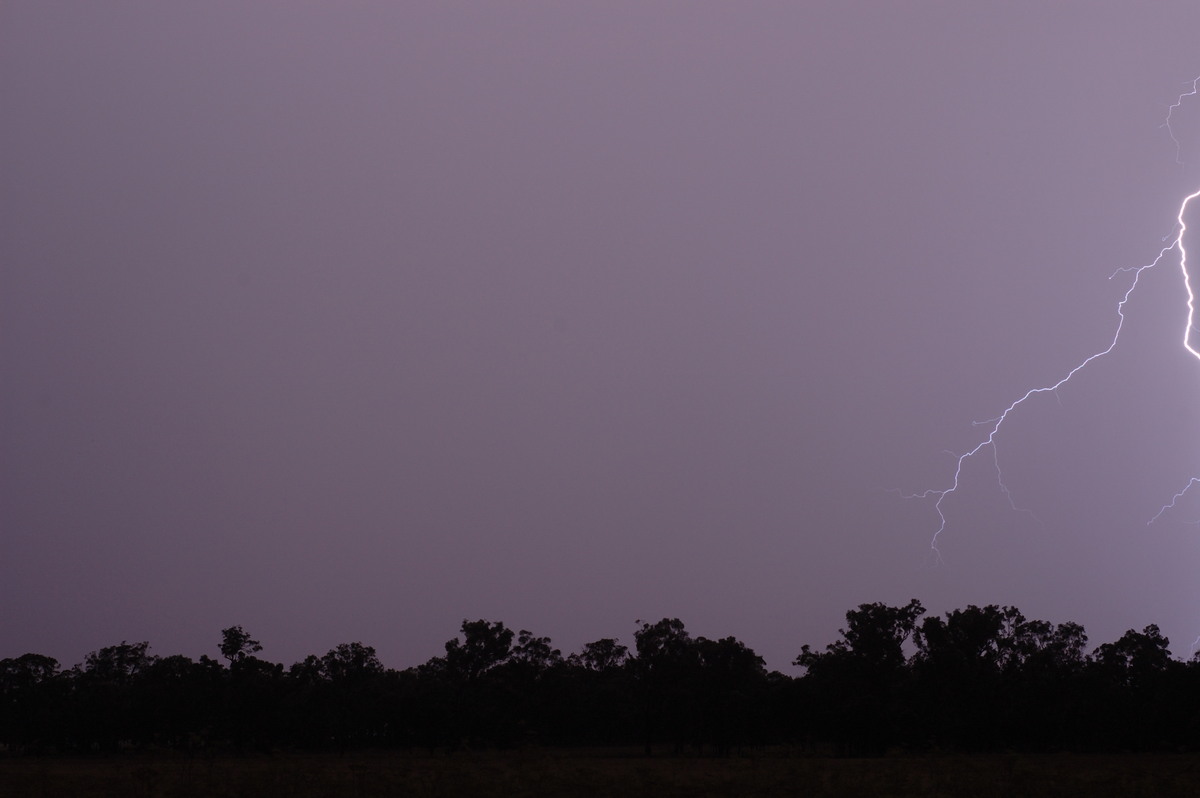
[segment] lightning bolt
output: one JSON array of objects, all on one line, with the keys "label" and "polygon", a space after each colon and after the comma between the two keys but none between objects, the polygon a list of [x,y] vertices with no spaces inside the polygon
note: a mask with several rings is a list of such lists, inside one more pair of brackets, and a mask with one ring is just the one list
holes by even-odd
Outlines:
[{"label": "lightning bolt", "polygon": [[[1039,394],[1054,393],[1090,364],[1106,356],[1116,348],[1126,321],[1125,309],[1143,274],[1158,265],[1173,251],[1178,251],[1178,259],[1187,296],[1187,315],[1182,342],[1185,350],[1200,362],[1200,352],[1190,344],[1193,330],[1197,330],[1195,322],[1195,295],[1188,272],[1187,253],[1184,241],[1187,228],[1184,218],[1190,203],[1200,195],[1199,188],[1182,199],[1177,212],[1173,232],[1163,239],[1165,244],[1152,261],[1143,265],[1118,268],[1108,279],[1112,280],[1120,274],[1132,274],[1130,283],[1116,307],[1117,320],[1114,332],[1107,346],[1081,361],[1054,383],[1030,389],[1009,405],[996,417],[972,425],[987,427],[987,435],[971,449],[956,456],[953,478],[949,487],[904,495],[911,499],[934,499],[934,507],[940,522],[930,541],[931,552],[937,562],[943,562],[937,542],[949,524],[944,510],[946,501],[959,490],[965,464],[986,448],[991,448],[999,486],[1012,508],[1018,510],[1011,493],[1002,476],[997,452],[996,439],[1010,416],[1024,404]],[[1181,145],[1172,128],[1172,116],[1188,98],[1200,94],[1200,75],[1192,81],[1191,89],[1180,94],[1170,106],[1163,124],[1176,148],[1176,161],[1182,165]],[[1200,483],[1200,477],[1193,477],[1148,523],[1152,523],[1173,507],[1191,488]]]},{"label": "lightning bolt", "polygon": [[1172,115],[1182,105],[1186,98],[1196,95],[1200,89],[1200,75],[1193,80],[1191,90],[1180,94],[1176,101],[1170,105],[1165,119],[1160,127],[1165,128],[1176,148],[1176,164],[1183,165],[1181,154],[1181,144],[1174,134],[1171,124]]},{"label": "lightning bolt", "polygon": [[1161,516],[1167,511],[1174,508],[1176,504],[1189,490],[1195,484],[1200,483],[1200,477],[1192,477],[1185,487],[1174,495],[1169,503],[1163,506],[1150,520],[1147,525],[1153,524]]}]

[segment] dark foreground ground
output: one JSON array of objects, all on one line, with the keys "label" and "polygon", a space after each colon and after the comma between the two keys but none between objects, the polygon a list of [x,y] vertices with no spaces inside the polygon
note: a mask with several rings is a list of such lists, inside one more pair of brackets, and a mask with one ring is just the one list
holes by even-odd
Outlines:
[{"label": "dark foreground ground", "polygon": [[334,755],[277,754],[268,756],[217,758],[131,755],[113,758],[20,758],[0,760],[0,796],[43,796],[165,798],[180,796],[287,796],[296,798],[398,796],[614,796],[625,798],[636,796],[897,796],[1075,796],[1097,798],[1108,796],[1200,796],[1200,754],[898,756],[873,759],[841,759],[801,756],[778,751],[725,759],[643,758],[631,752],[527,750],[500,753],[432,755],[373,753]]}]

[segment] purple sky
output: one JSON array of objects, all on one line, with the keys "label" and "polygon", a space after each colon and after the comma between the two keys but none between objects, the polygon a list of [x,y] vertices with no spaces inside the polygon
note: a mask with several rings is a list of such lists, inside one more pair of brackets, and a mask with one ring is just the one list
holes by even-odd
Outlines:
[{"label": "purple sky", "polygon": [[356,2],[61,3],[15,0],[0,10],[0,658],[35,650],[73,664],[98,647],[145,638],[157,653],[215,654],[221,628],[238,623],[264,642],[263,656],[286,664],[353,639],[375,646],[386,665],[405,668],[437,655],[463,619],[484,617],[549,636],[566,652],[608,635],[631,643],[636,620],[680,616],[694,635],[737,636],[783,670],[804,643],[824,646],[857,603],[920,598],[933,613],[973,604],[1015,604],[1031,617],[1084,623],[1094,644],[1157,622],[1183,657],[1200,631],[1200,494],[1148,527],[1146,523],[1200,468],[1200,365],[1180,347],[1186,301],[1176,259],[1144,274],[1119,346],[1053,395],[1040,395],[1014,412],[999,439],[999,459],[1021,514],[1008,508],[988,452],[966,465],[961,491],[947,500],[942,566],[930,561],[934,506],[889,493],[948,487],[957,454],[979,443],[982,421],[1107,345],[1127,279],[1110,273],[1153,260],[1183,197],[1200,186],[1200,101],[1175,114],[1182,164],[1161,120],[1200,70],[1200,4],[1064,3]]}]

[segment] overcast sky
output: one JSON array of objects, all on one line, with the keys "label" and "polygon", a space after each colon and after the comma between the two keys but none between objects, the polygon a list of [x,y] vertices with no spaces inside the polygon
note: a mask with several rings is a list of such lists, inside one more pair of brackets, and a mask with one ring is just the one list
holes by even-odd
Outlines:
[{"label": "overcast sky", "polygon": [[1017,605],[1030,617],[1083,623],[1094,645],[1157,622],[1183,657],[1200,631],[1200,490],[1148,527],[1147,521],[1200,470],[1200,364],[1181,347],[1187,299],[1176,253],[1141,278],[1118,346],[1055,393],[1038,395],[1012,413],[997,439],[1010,508],[988,449],[965,464],[959,491],[946,499],[940,565],[930,555],[936,508],[900,494],[950,486],[957,455],[980,443],[984,421],[1110,343],[1128,276],[1113,271],[1150,262],[1171,232],[1181,198],[1200,187],[1200,97],[1173,113],[1180,153],[1160,123],[1200,70],[1200,6],[1193,2],[244,2],[11,2],[0,15],[0,658],[35,650],[71,665],[102,645],[149,639],[155,653],[215,654],[221,628],[239,623],[264,643],[263,657],[287,664],[351,640],[375,646],[386,665],[407,668],[440,653],[463,619],[487,618],[550,636],[566,653],[603,636],[631,643],[636,621],[679,616],[694,635],[738,637],[788,673],[801,645],[832,642],[848,608],[918,598],[933,612],[986,603]]}]

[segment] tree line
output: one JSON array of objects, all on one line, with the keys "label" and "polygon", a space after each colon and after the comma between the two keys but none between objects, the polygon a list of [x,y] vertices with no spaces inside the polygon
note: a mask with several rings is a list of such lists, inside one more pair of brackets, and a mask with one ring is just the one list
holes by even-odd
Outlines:
[{"label": "tree line", "polygon": [[600,639],[565,657],[547,638],[487,620],[465,621],[442,655],[403,671],[384,667],[373,648],[354,641],[286,667],[258,657],[262,645],[238,625],[221,631],[220,658],[152,655],[148,643],[121,643],[88,654],[83,663],[64,670],[54,658],[32,653],[0,661],[0,746],[10,754],[114,752],[131,748],[187,751],[420,747],[436,750],[529,745],[636,746],[648,755],[660,752],[723,755],[765,745],[787,745],[818,753],[877,756],[891,750],[1172,750],[1200,745],[1200,657],[1184,662],[1171,657],[1167,640],[1153,624],[1088,652],[1083,626],[1026,619],[1015,607],[973,606],[931,617],[915,599],[902,607],[866,603],[848,612],[838,640],[817,651],[805,644],[794,662],[805,672],[795,677],[766,669],[763,659],[736,638],[692,637],[678,618],[638,624],[631,649],[612,638]]}]

